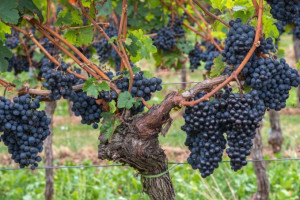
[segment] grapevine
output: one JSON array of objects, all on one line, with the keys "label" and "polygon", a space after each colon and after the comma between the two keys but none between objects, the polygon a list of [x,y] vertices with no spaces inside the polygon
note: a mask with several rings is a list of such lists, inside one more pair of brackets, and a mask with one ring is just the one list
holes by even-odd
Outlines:
[{"label": "grapevine", "polygon": [[[91,126],[99,131],[98,157],[134,167],[142,177],[143,188],[151,199],[174,199],[174,193],[169,174],[166,155],[159,145],[158,136],[160,132],[164,136],[173,122],[170,113],[183,109],[184,124],[181,128],[186,134],[185,145],[190,151],[187,161],[191,168],[198,170],[203,178],[210,176],[218,167],[224,156],[230,160],[231,169],[237,171],[247,165],[247,158],[251,153],[254,138],[266,111],[270,109],[279,111],[286,107],[291,89],[300,85],[299,71],[295,69],[279,54],[276,26],[280,36],[286,29],[286,25],[291,24],[295,37],[299,37],[300,2],[283,0],[277,1],[267,0],[270,11],[263,7],[263,0],[254,0],[242,8],[239,1],[232,3],[232,9],[227,5],[205,4],[197,0],[181,1],[144,1],[138,2],[116,1],[70,1],[63,4],[47,1],[47,10],[41,9],[30,0],[27,6],[17,1],[13,9],[8,5],[1,5],[8,10],[16,10],[15,16],[6,17],[0,16],[0,64],[1,74],[0,83],[3,87],[3,94],[0,98],[0,140],[6,146],[11,157],[21,168],[28,167],[34,171],[43,158],[39,155],[43,150],[44,141],[51,134],[49,126],[52,121],[40,107],[40,101],[57,101],[64,99],[69,101],[71,110],[76,116],[81,118],[81,123]],[[206,71],[202,74],[205,80],[193,85],[169,93],[165,90],[162,78],[149,72],[147,68],[149,63],[153,68],[186,72],[185,69],[190,66],[189,76],[197,76],[203,63]],[[156,194],[152,189],[159,182],[163,189]],[[47,15],[47,20],[43,20],[43,14]],[[155,98],[159,94],[165,98]],[[246,10],[240,13],[237,9]]]}]

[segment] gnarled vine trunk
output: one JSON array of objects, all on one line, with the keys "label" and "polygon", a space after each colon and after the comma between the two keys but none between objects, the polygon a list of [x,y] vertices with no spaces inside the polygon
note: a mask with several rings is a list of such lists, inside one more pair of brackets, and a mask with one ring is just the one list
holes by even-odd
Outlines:
[{"label": "gnarled vine trunk", "polygon": [[[163,149],[159,146],[158,135],[162,129],[163,125],[170,120],[169,112],[174,106],[174,96],[177,94],[174,92],[167,96],[165,100],[159,105],[152,106],[152,108],[146,113],[135,116],[131,118],[128,118],[117,127],[112,137],[110,142],[100,144],[98,148],[98,155],[100,159],[105,159],[129,165],[135,169],[141,174],[146,175],[156,175],[165,172],[168,168],[166,157]],[[165,174],[156,178],[147,178],[142,176],[143,191],[149,195],[150,199],[155,200],[171,200],[175,199],[175,194],[172,182],[168,172]]]},{"label": "gnarled vine trunk", "polygon": [[[265,161],[257,161],[253,162],[253,163],[257,180],[257,190],[256,194],[253,195],[252,199],[255,200],[268,200],[269,198],[269,191],[270,189],[269,182],[266,171],[266,165]],[[251,154],[253,160],[262,160],[264,159],[263,154],[263,149],[262,138],[261,134],[262,122],[260,127],[256,129],[256,135],[253,141],[253,146]]]},{"label": "gnarled vine trunk", "polygon": [[269,113],[270,122],[271,126],[272,133],[270,134],[268,138],[268,142],[272,147],[274,153],[277,153],[281,151],[281,144],[282,144],[284,139],[282,135],[282,131],[280,125],[280,117],[279,112],[274,110],[270,110]]},{"label": "gnarled vine trunk", "polygon": [[[298,39],[294,36],[293,35],[294,46],[295,56],[296,62],[297,64],[300,59],[300,40]],[[300,86],[298,86],[297,90],[297,94],[298,98],[297,99],[298,107],[300,107]]]},{"label": "gnarled vine trunk", "polygon": [[[56,106],[56,101],[49,101],[51,102],[46,102],[45,110],[46,114],[48,117],[52,118],[51,124],[49,126],[51,133],[47,138],[45,141],[44,148],[45,146],[45,166],[53,166],[53,153],[52,146],[53,126],[53,117]],[[54,188],[53,186],[54,184],[53,169],[45,169],[46,173],[46,177],[45,196],[45,200],[53,200]]]}]

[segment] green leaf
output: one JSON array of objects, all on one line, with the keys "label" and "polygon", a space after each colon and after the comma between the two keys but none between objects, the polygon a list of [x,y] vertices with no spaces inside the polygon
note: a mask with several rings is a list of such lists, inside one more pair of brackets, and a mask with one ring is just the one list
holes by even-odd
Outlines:
[{"label": "green leaf", "polygon": [[105,81],[103,81],[99,84],[97,84],[97,87],[99,91],[110,91],[110,88],[107,82]]},{"label": "green leaf", "polygon": [[113,101],[109,102],[110,111],[111,113],[115,113],[116,109],[117,111],[116,104],[115,100],[111,100]]},{"label": "green leaf", "polygon": [[126,38],[125,43],[126,45],[130,46],[132,42],[133,41],[129,38]]},{"label": "green leaf", "polygon": [[101,116],[104,120],[108,120],[112,118],[114,116],[113,113],[109,112],[103,112],[102,111]]},{"label": "green leaf", "polygon": [[192,41],[187,40],[184,38],[180,38],[176,44],[179,49],[186,54],[188,54],[194,47],[194,45],[190,42]]},{"label": "green leaf", "polygon": [[100,140],[105,142],[108,141],[110,139],[115,130],[120,124],[120,119],[118,118],[109,118],[111,119],[107,119],[102,125],[100,129],[100,134],[105,136],[104,137],[103,139]]},{"label": "green leaf", "polygon": [[124,108],[128,109],[132,108],[133,104],[135,101],[135,100],[128,91],[124,91],[126,92],[123,92],[119,95],[118,100],[118,108]]},{"label": "green leaf", "polygon": [[221,75],[221,74],[224,70],[225,69],[225,65],[223,61],[222,60],[222,55],[218,56],[218,57],[214,59],[214,65],[211,70],[210,76],[212,77],[216,77]]},{"label": "green leaf", "polygon": [[32,60],[36,62],[40,62],[45,56],[45,54],[39,50],[36,50],[33,55]]},{"label": "green leaf", "polygon": [[134,67],[132,68],[133,74],[137,73],[141,71],[141,68],[137,67]]},{"label": "green leaf", "polygon": [[245,93],[249,93],[251,91],[251,87],[247,85],[245,85],[243,86],[243,90]]},{"label": "green leaf", "polygon": [[33,0],[19,0],[19,6],[20,11],[24,14],[30,14],[28,13],[35,15],[33,14],[37,14],[41,22],[43,22],[44,19],[42,14],[40,10],[37,7],[32,1]]},{"label": "green leaf", "polygon": [[5,35],[6,34],[10,34],[11,32],[11,28],[12,27],[8,26],[1,21],[0,22],[0,40],[6,41],[4,40],[6,40]]},{"label": "green leaf", "polygon": [[112,36],[108,42],[109,44],[112,43],[117,40],[118,36],[113,36],[113,38]]},{"label": "green leaf", "polygon": [[82,4],[85,8],[86,7],[90,8],[90,6],[92,2],[92,0],[82,0]]},{"label": "green leaf", "polygon": [[112,2],[113,1],[109,0],[105,2],[102,6],[98,5],[97,4],[96,8],[98,11],[98,15],[102,15],[100,16],[107,15],[111,15],[112,11]]},{"label": "green leaf", "polygon": [[19,13],[17,9],[18,5],[18,2],[13,0],[0,0],[0,19],[7,23],[16,24],[18,23],[19,17]]},{"label": "green leaf", "polygon": [[130,31],[127,38],[129,38],[131,41],[130,45],[125,43],[125,45],[127,49],[131,55],[131,60],[134,62],[136,62],[144,58],[149,60],[151,58],[150,56],[151,54],[156,52],[157,50],[153,43],[152,39],[148,36],[145,35],[141,29],[138,30]]},{"label": "green leaf", "polygon": [[68,25],[82,25],[83,23],[81,17],[81,13],[77,10],[71,10],[65,9],[63,10],[62,10],[58,13],[57,20],[55,24],[55,26]]},{"label": "green leaf", "polygon": [[87,95],[96,98],[99,96],[99,91],[95,83],[96,82],[97,82],[95,78],[94,77],[92,78],[88,78],[86,82],[84,84],[83,89],[82,87],[83,91],[87,92]]},{"label": "green leaf", "polygon": [[3,42],[0,39],[0,72],[4,72],[7,71],[8,63],[8,61],[4,58],[10,58],[12,57],[12,53],[8,48],[4,46]]},{"label": "green leaf", "polygon": [[68,30],[64,36],[70,43],[77,46],[88,45],[91,43],[92,43],[93,35],[93,27],[87,27],[83,28],[74,30]]}]

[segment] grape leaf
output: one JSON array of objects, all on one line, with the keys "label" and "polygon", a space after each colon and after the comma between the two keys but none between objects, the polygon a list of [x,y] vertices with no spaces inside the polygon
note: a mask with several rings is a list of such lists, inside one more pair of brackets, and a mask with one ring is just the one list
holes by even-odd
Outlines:
[{"label": "grape leaf", "polygon": [[4,40],[6,40],[5,35],[6,34],[10,34],[11,32],[11,28],[12,27],[8,26],[1,21],[0,22],[0,40],[6,41]]},{"label": "grape leaf", "polygon": [[83,90],[87,92],[87,95],[92,96],[95,98],[97,98],[99,94],[99,92],[104,91],[110,91],[110,88],[107,82],[106,81],[102,81],[100,84],[93,76],[92,78],[88,78],[86,82],[84,83]]},{"label": "grape leaf", "polygon": [[102,137],[101,138],[101,142],[105,142],[109,141],[109,140],[117,127],[120,125],[120,120],[119,118],[115,118],[115,116],[112,120],[112,117],[110,118],[106,120],[105,120],[100,129],[100,133]]},{"label": "grape leaf", "polygon": [[95,83],[96,82],[98,81],[93,77],[94,78],[88,78],[86,82],[84,84],[83,89],[82,87],[83,91],[87,92],[88,97],[89,96],[93,96],[91,97],[97,98],[99,94],[99,91]]},{"label": "grape leaf", "polygon": [[142,30],[140,29],[138,30],[130,31],[127,37],[131,39],[131,41],[130,45],[129,45],[125,43],[125,45],[127,49],[130,53],[132,55],[131,60],[134,62],[136,62],[144,58],[146,59],[150,59],[151,58],[150,56],[151,54],[156,52],[157,50],[153,43],[152,39],[148,36],[145,36]]},{"label": "grape leaf", "polygon": [[110,88],[107,82],[106,81],[102,81],[99,85],[99,83],[96,83],[96,85],[99,91],[110,91]]},{"label": "grape leaf", "polygon": [[116,109],[117,111],[116,104],[115,100],[111,100],[113,101],[109,102],[109,106],[110,110],[111,113],[115,113]]},{"label": "grape leaf", "polygon": [[40,10],[37,7],[32,1],[33,0],[19,0],[19,11],[23,14],[37,14],[38,16],[40,21],[43,22],[44,19],[42,14]]},{"label": "grape leaf", "polygon": [[111,15],[112,11],[112,2],[113,1],[109,0],[105,2],[102,6],[98,5],[97,4],[96,8],[98,12],[98,16],[101,15],[101,16],[106,15]]},{"label": "grape leaf", "polygon": [[91,43],[92,43],[93,35],[93,27],[87,27],[83,28],[74,30],[68,30],[64,36],[71,44],[78,46],[87,45]]},{"label": "grape leaf", "polygon": [[216,77],[221,75],[221,74],[224,70],[225,69],[225,65],[223,61],[222,60],[222,55],[218,56],[218,57],[214,59],[214,65],[211,70],[210,76],[212,77]]},{"label": "grape leaf", "polygon": [[4,58],[10,58],[12,57],[12,53],[8,48],[4,46],[3,42],[0,39],[0,72],[2,72],[7,71],[8,63],[8,61]]},{"label": "grape leaf", "polygon": [[136,101],[134,99],[128,91],[124,91],[126,92],[122,92],[119,96],[118,99],[118,103],[117,107],[120,108],[124,108],[129,109],[133,107],[133,103]]},{"label": "grape leaf", "polygon": [[83,23],[82,21],[80,12],[76,10],[72,10],[64,9],[66,10],[61,10],[58,14],[56,24],[55,22],[55,26],[68,25],[82,25]]},{"label": "grape leaf", "polygon": [[187,55],[194,47],[194,45],[192,45],[191,41],[187,40],[183,38],[180,38],[176,44],[179,49],[183,51],[182,52],[186,53]]},{"label": "grape leaf", "polygon": [[133,74],[137,73],[141,71],[141,68],[137,67],[134,67],[132,68]]},{"label": "grape leaf", "polygon": [[19,17],[19,13],[17,9],[18,5],[18,3],[17,1],[9,0],[0,0],[0,19],[7,23],[16,24],[18,23]]}]

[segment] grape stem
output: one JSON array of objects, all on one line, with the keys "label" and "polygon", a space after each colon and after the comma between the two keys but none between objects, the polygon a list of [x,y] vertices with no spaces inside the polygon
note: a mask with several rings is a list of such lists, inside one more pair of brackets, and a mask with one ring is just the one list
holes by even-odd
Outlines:
[{"label": "grape stem", "polygon": [[196,34],[205,39],[206,41],[206,36],[201,33],[193,27],[188,24],[189,23],[183,22],[184,27],[185,26]]},{"label": "grape stem", "polygon": [[193,2],[201,8],[205,14],[219,21],[225,25],[226,27],[231,28],[231,26],[225,21],[217,16],[210,12],[197,0],[193,0]]},{"label": "grape stem", "polygon": [[[193,16],[189,11],[188,13],[188,10],[177,1],[179,0],[175,0],[176,4],[181,8],[182,8],[187,15],[196,23],[201,30],[202,32],[206,33],[205,29],[202,27],[199,21],[198,19],[197,21],[197,18]],[[207,40],[207,35],[206,38]]]},{"label": "grape stem", "polygon": [[[192,31],[204,39],[207,40],[206,36],[204,35],[200,32],[185,22],[183,22],[184,27],[185,26]],[[167,9],[171,10],[171,6],[166,3],[162,0],[161,1],[162,5],[164,5]],[[191,18],[193,17],[189,12],[188,14]],[[204,29],[201,31],[205,32]],[[202,28],[201,26],[200,28]]]},{"label": "grape stem", "polygon": [[[58,43],[58,41],[51,37],[43,27],[34,19],[29,19],[26,17],[24,18],[30,23],[43,35],[49,39],[52,43],[66,54],[71,58],[82,68],[89,73],[93,75],[96,79],[100,79],[99,74],[98,76],[95,72],[88,68],[89,67],[85,64],[84,64],[78,59],[68,50]],[[54,30],[52,34],[53,35],[55,34],[53,34],[54,32],[57,36],[58,35]],[[70,44],[70,46],[74,46],[72,45]],[[107,77],[108,79],[106,80],[109,80],[109,78]]]},{"label": "grape stem", "polygon": [[221,53],[223,49],[217,44],[214,38],[211,33],[211,31],[209,25],[205,19],[197,10],[192,0],[189,0],[190,4],[191,4],[192,8],[196,14],[205,25],[207,30],[207,33],[211,43],[213,43],[216,48],[217,48]]},{"label": "grape stem", "polygon": [[[115,42],[111,42],[112,47],[113,47],[121,58],[121,59],[125,66],[128,70],[130,73],[130,79],[129,90],[130,92],[132,87],[133,81],[133,73],[131,68],[130,65],[128,58],[126,54],[126,52],[122,44],[122,42],[120,45],[122,49],[122,53],[118,48],[114,43]],[[110,41],[110,39],[108,35],[105,32],[102,27],[99,26],[94,19],[93,20],[85,10],[82,4],[81,0],[78,0],[78,4],[83,14],[94,26],[96,28],[103,34],[107,41]],[[123,6],[122,8],[122,15],[124,19],[123,12]],[[127,13],[127,3],[125,8],[126,10]],[[121,24],[120,25],[121,27]]]},{"label": "grape stem", "polygon": [[[73,30],[85,28],[95,26],[92,24],[88,25],[74,27],[70,27],[66,26],[62,28],[58,29],[60,30],[63,30],[67,28],[68,29],[73,29]],[[98,24],[103,26],[106,27],[110,25],[110,23],[108,22],[99,22]]]},{"label": "grape stem", "polygon": [[252,2],[255,8],[256,14],[257,16],[259,12],[259,6],[257,2],[257,0],[252,0]]},{"label": "grape stem", "polygon": [[[52,62],[58,66],[60,66],[60,63],[52,56],[50,54],[36,39],[33,35],[33,34],[27,32],[14,25],[9,25],[17,31],[20,32],[28,38],[30,38],[43,52],[49,59]],[[78,78],[82,79],[82,80],[86,81],[86,77],[76,73],[77,72],[74,72],[69,69],[67,69],[68,72],[73,74]]]},{"label": "grape stem", "polygon": [[[82,59],[84,63],[94,70],[94,71],[104,79],[106,80],[110,80],[109,79],[105,73],[88,59],[74,46],[71,44],[64,38],[54,31],[49,27],[44,25],[40,25],[41,27],[42,28],[51,34],[56,38],[57,38],[66,45]],[[36,22],[37,22],[34,18],[33,20]]]},{"label": "grape stem", "polygon": [[193,106],[203,101],[206,101],[217,92],[227,85],[229,83],[235,78],[233,77],[237,77],[239,73],[240,73],[251,57],[256,49],[260,45],[260,41],[259,40],[262,35],[263,23],[262,25],[263,6],[263,0],[260,0],[258,17],[258,21],[256,29],[256,33],[254,42],[250,50],[247,55],[244,59],[240,65],[231,75],[231,76],[222,83],[215,88],[210,92],[205,95],[201,98],[195,101],[185,101],[180,104],[180,105],[185,106]]},{"label": "grape stem", "polygon": [[50,25],[50,18],[51,4],[50,0],[47,0],[47,19],[46,24]]},{"label": "grape stem", "polygon": [[145,99],[141,97],[142,103],[149,109],[152,107],[144,100]]},{"label": "grape stem", "polygon": [[0,78],[0,85],[4,86],[5,87],[11,87],[9,86],[13,87],[16,87],[16,85],[12,83],[8,82],[5,80]]},{"label": "grape stem", "polygon": [[29,51],[27,46],[22,37],[19,35],[19,39],[20,41],[26,56],[28,62],[30,67],[32,68],[33,67],[32,60],[31,60]]}]

